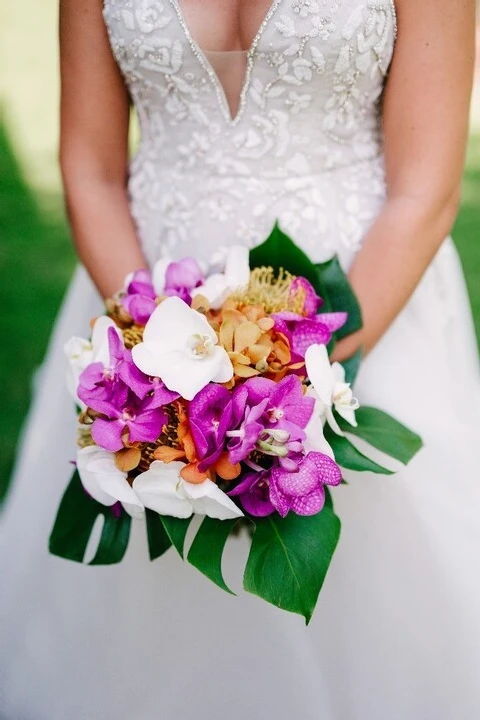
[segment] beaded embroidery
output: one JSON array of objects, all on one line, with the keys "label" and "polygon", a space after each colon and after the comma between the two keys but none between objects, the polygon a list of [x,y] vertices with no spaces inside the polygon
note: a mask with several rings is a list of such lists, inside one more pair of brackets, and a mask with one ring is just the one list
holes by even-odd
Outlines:
[{"label": "beaded embroidery", "polygon": [[191,251],[207,256],[219,245],[240,241],[254,244],[268,232],[275,218],[318,260],[337,252],[348,264],[385,197],[380,100],[393,49],[397,25],[394,0],[274,0],[250,47],[238,113],[232,119],[223,87],[208,60],[193,39],[177,0],[104,0],[104,14],[113,51],[127,83],[138,112],[142,133],[140,148],[131,165],[130,192],[132,209],[146,254],[152,261],[161,254],[185,254],[185,243],[192,243]]}]

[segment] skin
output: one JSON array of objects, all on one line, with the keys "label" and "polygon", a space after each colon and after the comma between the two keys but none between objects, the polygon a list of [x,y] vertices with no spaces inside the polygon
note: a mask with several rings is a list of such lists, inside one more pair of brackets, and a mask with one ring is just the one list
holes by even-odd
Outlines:
[{"label": "skin", "polygon": [[[475,0],[396,0],[398,23],[398,41],[385,91],[383,112],[388,196],[382,211],[372,227],[350,271],[350,279],[361,304],[365,329],[337,344],[335,359],[344,359],[361,347],[369,353],[407,302],[453,224],[457,214],[468,129],[469,105],[473,79],[475,11]],[[62,83],[60,160],[68,209],[77,251],[102,295],[107,297],[120,288],[127,273],[145,265],[126,196],[129,101],[120,73],[112,57],[102,17],[102,0],[60,0],[61,79]],[[208,51],[247,50],[272,2],[264,0],[181,0],[182,11],[197,42]]]}]

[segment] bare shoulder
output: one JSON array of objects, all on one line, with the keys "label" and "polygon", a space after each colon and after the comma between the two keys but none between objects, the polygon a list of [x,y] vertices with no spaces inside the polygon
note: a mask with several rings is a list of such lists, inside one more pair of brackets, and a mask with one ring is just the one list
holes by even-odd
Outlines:
[{"label": "bare shoulder", "polygon": [[[460,52],[472,52],[474,45],[476,5],[475,0],[422,0],[418,2],[410,0],[394,0],[398,19],[398,41],[400,46],[416,42],[419,48],[434,48],[442,44],[445,50]],[[444,46],[448,43],[449,47]]]}]

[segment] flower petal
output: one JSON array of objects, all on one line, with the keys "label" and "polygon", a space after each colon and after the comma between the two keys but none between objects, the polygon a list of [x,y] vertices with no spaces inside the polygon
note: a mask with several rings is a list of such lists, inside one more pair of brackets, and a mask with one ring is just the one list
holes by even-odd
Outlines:
[{"label": "flower petal", "polygon": [[92,336],[92,341],[93,357],[95,362],[101,362],[106,367],[108,367],[110,363],[110,353],[108,332],[110,328],[113,328],[121,341],[123,347],[123,336],[121,331],[113,321],[112,319],[106,316],[100,316],[96,321],[93,327]]},{"label": "flower petal", "polygon": [[249,251],[248,247],[243,245],[233,245],[229,250],[225,265],[225,274],[229,279],[232,291],[248,286],[250,280]]},{"label": "flower petal", "polygon": [[166,464],[160,461],[154,461],[150,466],[149,470],[137,476],[133,483],[133,488],[145,507],[163,515],[181,518],[187,518],[191,516],[193,511],[192,502],[180,491],[183,481],[180,477],[180,472],[185,464],[180,462],[174,462]]},{"label": "flower petal", "polygon": [[306,451],[316,451],[322,453],[335,460],[333,450],[325,438],[323,426],[323,418],[321,410],[324,404],[320,403],[316,403],[312,416],[306,428],[305,427],[306,439],[304,446]]},{"label": "flower petal", "polygon": [[130,515],[136,517],[142,517],[145,508],[127,481],[127,473],[119,470],[116,464],[114,455],[97,447],[88,447],[77,450],[77,466],[82,483],[89,494],[102,505],[111,506],[120,501]]},{"label": "flower petal", "polygon": [[332,395],[335,381],[330,363],[326,346],[324,345],[315,344],[310,346],[307,350],[305,356],[305,361],[307,373],[310,381],[322,402],[327,406],[331,406],[332,402]]},{"label": "flower petal", "polygon": [[91,430],[92,438],[99,447],[109,451],[114,452],[122,449],[124,446],[122,439],[122,434],[126,424],[120,420],[109,420],[102,418],[97,418],[92,425]]},{"label": "flower petal", "polygon": [[204,315],[190,308],[184,301],[177,297],[168,297],[158,306],[151,316],[145,328],[143,339],[145,343],[162,344],[164,354],[184,346],[186,340],[196,334],[207,335],[216,344],[217,337]]},{"label": "flower petal", "polygon": [[223,520],[243,516],[242,512],[235,504],[215,483],[210,480],[206,480],[202,483],[198,484],[194,484],[183,482],[183,490],[186,496],[191,500],[195,513]]},{"label": "flower petal", "polygon": [[163,257],[158,260],[155,264],[153,268],[152,275],[153,286],[157,296],[164,295],[166,274],[168,267],[172,261],[172,259],[168,257]]}]

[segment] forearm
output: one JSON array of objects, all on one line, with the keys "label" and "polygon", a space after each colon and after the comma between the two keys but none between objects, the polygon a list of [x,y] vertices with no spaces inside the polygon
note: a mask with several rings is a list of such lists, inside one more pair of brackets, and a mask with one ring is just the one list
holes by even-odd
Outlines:
[{"label": "forearm", "polygon": [[101,295],[105,298],[110,296],[121,287],[127,274],[147,265],[142,253],[129,207],[126,189],[122,184],[102,180],[76,181],[66,178],[65,183],[66,202],[76,248],[79,256],[93,280]]},{"label": "forearm", "polygon": [[440,203],[430,203],[419,198],[402,196],[388,201],[365,239],[363,246],[350,270],[349,277],[353,288],[359,300],[363,317],[363,330],[339,342],[334,354],[337,360],[347,359],[361,347],[365,355],[375,346],[408,301],[442,242],[449,232],[454,221],[457,207],[456,197]]}]

